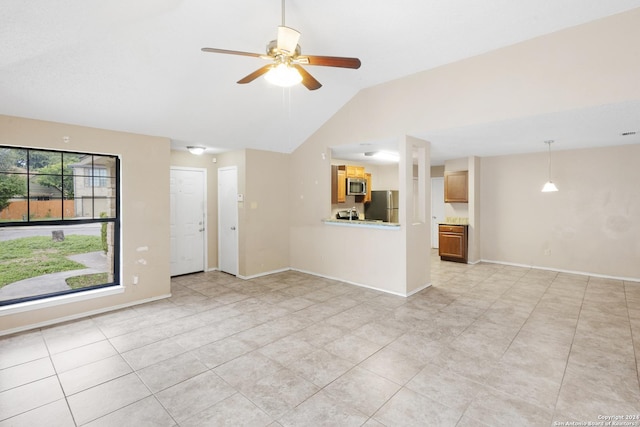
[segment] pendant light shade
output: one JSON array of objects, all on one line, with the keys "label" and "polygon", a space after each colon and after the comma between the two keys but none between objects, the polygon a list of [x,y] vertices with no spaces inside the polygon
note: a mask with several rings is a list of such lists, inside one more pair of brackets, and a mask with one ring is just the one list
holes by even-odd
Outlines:
[{"label": "pendant light shade", "polygon": [[302,81],[302,77],[297,69],[285,63],[280,63],[269,70],[265,76],[265,78],[268,82],[277,86],[284,87],[290,87],[296,85]]},{"label": "pendant light shade", "polygon": [[552,182],[551,177],[551,154],[550,150],[551,144],[555,141],[551,140],[544,141],[548,146],[548,180],[544,185],[541,191],[544,192],[557,192],[558,190],[557,186]]}]

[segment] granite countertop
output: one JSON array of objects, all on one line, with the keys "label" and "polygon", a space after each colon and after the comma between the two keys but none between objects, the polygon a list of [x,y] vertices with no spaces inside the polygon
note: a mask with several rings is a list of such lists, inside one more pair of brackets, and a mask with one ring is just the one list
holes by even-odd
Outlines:
[{"label": "granite countertop", "polygon": [[325,219],[322,221],[326,224],[333,225],[348,226],[368,228],[396,229],[400,228],[400,223],[393,223],[385,222],[377,220],[351,220],[333,219]]},{"label": "granite countertop", "polygon": [[469,225],[469,218],[465,217],[445,217],[444,221],[439,223],[441,225]]}]

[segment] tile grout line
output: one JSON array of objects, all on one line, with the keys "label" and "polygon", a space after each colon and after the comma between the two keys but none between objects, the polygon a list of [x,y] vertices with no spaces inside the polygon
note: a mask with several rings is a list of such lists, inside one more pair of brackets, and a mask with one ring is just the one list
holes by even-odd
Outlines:
[{"label": "tile grout line", "polygon": [[[636,369],[636,373],[638,381],[639,389],[640,391],[640,369],[638,368],[640,365],[640,356],[636,350],[636,345],[635,336],[631,319],[631,315],[629,311],[630,306],[629,301],[627,295],[627,285],[626,281],[623,281],[623,285],[625,298],[626,311],[627,317],[629,324],[631,336],[632,347],[633,349]],[[637,332],[640,334],[640,331]]]},{"label": "tile grout line", "polygon": [[587,292],[590,285],[591,277],[589,276],[583,292],[579,311],[578,316],[576,320],[574,329],[566,360],[565,366],[563,372],[562,378],[560,382],[560,388],[556,397],[553,414],[551,421],[553,422],[558,413],[558,409],[557,407],[560,396],[569,364],[574,344],[575,338],[582,313],[583,308]]}]

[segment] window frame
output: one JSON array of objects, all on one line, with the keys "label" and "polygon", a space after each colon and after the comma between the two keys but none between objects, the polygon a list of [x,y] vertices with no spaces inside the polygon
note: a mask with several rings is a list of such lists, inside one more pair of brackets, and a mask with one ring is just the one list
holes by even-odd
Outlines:
[{"label": "window frame", "polygon": [[[57,297],[93,291],[101,289],[121,286],[121,273],[120,269],[121,245],[121,160],[119,155],[113,154],[83,152],[67,150],[44,149],[32,147],[0,145],[0,149],[26,150],[26,159],[30,158],[30,151],[59,153],[64,160],[64,154],[70,154],[82,156],[92,156],[90,167],[94,170],[105,169],[101,167],[95,168],[94,157],[108,157],[114,159],[114,176],[93,175],[89,177],[82,175],[78,177],[84,179],[89,178],[93,184],[97,181],[115,179],[113,189],[114,193],[113,200],[115,204],[112,217],[96,217],[95,210],[95,200],[104,198],[95,194],[95,189],[92,184],[92,218],[65,218],[64,208],[62,210],[60,219],[40,219],[32,220],[30,213],[30,203],[32,199],[29,193],[30,178],[33,174],[29,168],[29,160],[27,160],[26,172],[19,172],[26,176],[27,193],[25,197],[27,204],[27,212],[26,219],[21,221],[0,221],[0,229],[59,226],[63,229],[68,226],[87,224],[113,224],[112,239],[113,254],[112,261],[113,281],[102,284],[32,296],[22,297],[0,301],[0,309],[23,303],[38,301],[43,301]],[[59,176],[64,181],[65,176],[63,167]],[[59,203],[63,204],[66,199],[63,193]],[[73,201],[77,199],[74,193]]]}]

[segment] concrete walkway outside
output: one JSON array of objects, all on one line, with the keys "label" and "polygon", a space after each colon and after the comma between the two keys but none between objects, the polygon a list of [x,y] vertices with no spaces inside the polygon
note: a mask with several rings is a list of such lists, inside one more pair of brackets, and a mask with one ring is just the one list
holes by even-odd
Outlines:
[{"label": "concrete walkway outside", "polygon": [[68,258],[82,264],[87,268],[44,275],[23,280],[9,284],[0,289],[0,301],[21,298],[58,292],[69,290],[70,288],[66,283],[66,278],[77,276],[106,272],[108,272],[107,259],[103,251],[94,252],[69,256]]}]

